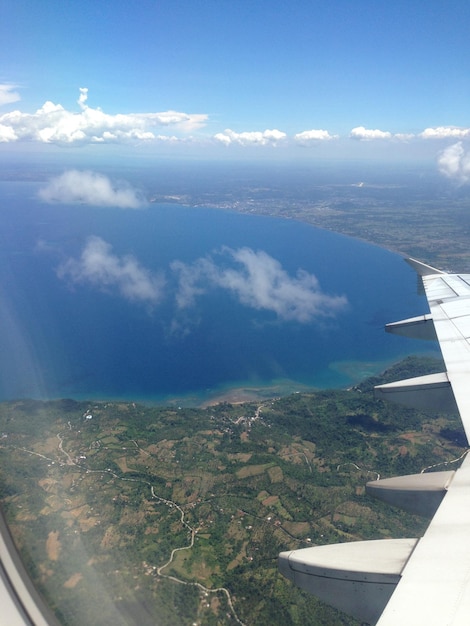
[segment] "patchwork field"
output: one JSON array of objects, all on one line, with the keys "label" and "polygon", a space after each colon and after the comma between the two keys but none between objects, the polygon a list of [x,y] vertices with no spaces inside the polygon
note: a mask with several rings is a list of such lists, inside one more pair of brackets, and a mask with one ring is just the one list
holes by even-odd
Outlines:
[{"label": "patchwork field", "polygon": [[[223,403],[202,409],[180,409],[113,403],[17,401],[0,405],[1,501],[15,538],[34,579],[64,624],[104,623],[177,625],[181,624],[334,625],[355,623],[292,586],[277,571],[277,554],[285,549],[366,538],[416,536],[423,532],[427,522],[368,499],[363,484],[377,477],[416,472],[428,467],[439,468],[460,458],[464,450],[459,418],[440,415],[430,416],[374,401],[371,392],[373,380],[348,391],[311,392],[258,403],[236,404]],[[383,380],[398,379],[405,373],[434,370],[440,366],[426,359],[410,359],[385,374]]]}]

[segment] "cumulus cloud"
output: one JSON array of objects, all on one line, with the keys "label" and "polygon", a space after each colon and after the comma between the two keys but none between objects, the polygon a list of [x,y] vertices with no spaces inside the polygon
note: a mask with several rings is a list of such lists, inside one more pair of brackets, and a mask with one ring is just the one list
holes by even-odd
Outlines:
[{"label": "cumulus cloud", "polygon": [[0,106],[3,105],[12,103],[17,101],[21,99],[19,93],[15,90],[17,85],[5,84],[0,84]]},{"label": "cumulus cloud", "polygon": [[303,145],[307,145],[311,143],[314,143],[322,141],[328,141],[339,138],[337,135],[331,135],[327,130],[317,129],[311,129],[313,130],[308,130],[298,133],[294,136],[295,141]]},{"label": "cumulus cloud", "polygon": [[470,153],[465,151],[462,142],[458,142],[443,150],[439,156],[438,161],[439,171],[444,175],[462,184],[467,183],[470,179]]},{"label": "cumulus cloud", "polygon": [[0,143],[6,143],[16,141],[17,138],[15,133],[13,129],[8,126],[4,125],[0,123]]},{"label": "cumulus cloud", "polygon": [[396,133],[394,134],[388,131],[384,131],[377,129],[366,129],[363,125],[352,129],[349,136],[353,139],[361,141],[386,140],[403,141],[405,142],[416,137],[413,133]]},{"label": "cumulus cloud", "polygon": [[75,283],[87,283],[104,291],[117,291],[120,295],[129,300],[154,305],[162,298],[165,281],[161,273],[155,274],[140,265],[138,261],[131,255],[120,257],[113,253],[111,245],[98,236],[89,237],[80,257],[76,259],[71,258],[62,264],[58,269],[57,273],[60,279],[68,279]]},{"label": "cumulus cloud", "polygon": [[261,131],[250,131],[238,133],[227,128],[223,133],[218,133],[214,136],[215,140],[225,145],[236,144],[245,146],[254,145],[275,145],[280,141],[284,140],[287,136],[285,133],[276,129]]},{"label": "cumulus cloud", "polygon": [[[256,251],[247,247],[236,249],[225,247],[220,250],[189,263],[176,260],[171,263],[169,271],[175,279],[175,302],[178,314],[173,321],[174,329],[178,328],[181,315],[185,315],[196,303],[197,299],[215,289],[220,289],[230,293],[240,304],[256,310],[271,311],[279,320],[308,323],[316,319],[333,317],[346,308],[348,299],[344,296],[330,295],[322,290],[316,277],[300,268],[295,275],[289,275],[278,261],[263,251]],[[105,292],[118,295],[128,300],[154,306],[159,303],[168,288],[163,271],[152,271],[142,266],[133,255],[118,256],[114,253],[110,244],[98,236],[91,236],[87,240],[79,258],[69,258],[58,267],[57,274],[60,279],[67,280],[74,284],[86,284]]]},{"label": "cumulus cloud", "polygon": [[138,208],[146,205],[146,202],[139,192],[125,183],[114,184],[105,175],[90,171],[68,170],[61,175],[50,180],[47,185],[38,192],[39,197],[44,201],[50,203],[77,203],[95,206],[107,206],[119,208]]},{"label": "cumulus cloud", "polygon": [[383,131],[378,129],[367,129],[363,126],[359,126],[352,129],[350,133],[350,137],[354,139],[366,141],[370,140],[381,139],[388,139],[392,138],[392,133],[387,131]]},{"label": "cumulus cloud", "polygon": [[[176,132],[189,133],[203,126],[208,118],[207,114],[191,114],[169,110],[165,112],[148,113],[106,114],[99,108],[93,108],[87,105],[88,88],[80,88],[80,95],[78,99],[79,112],[68,111],[61,105],[48,101],[33,114],[25,113],[17,110],[0,115],[0,141],[35,141],[45,143],[69,144],[78,143],[105,143],[170,139],[154,131],[171,126]],[[174,135],[170,138],[176,140]]]},{"label": "cumulus cloud", "polygon": [[419,135],[425,139],[464,139],[470,137],[470,129],[466,128],[457,127],[449,126],[443,126],[441,127],[431,128],[427,128]]},{"label": "cumulus cloud", "polygon": [[[232,249],[224,248],[217,261],[211,256],[198,259],[193,264],[186,264],[176,260],[172,265],[172,270],[179,274],[179,289],[177,295],[177,305],[181,310],[193,305],[196,297],[215,287],[229,291],[243,304],[254,309],[272,311],[280,319],[306,323],[316,318],[333,316],[347,305],[347,299],[343,296],[331,296],[322,291],[315,276],[299,269],[294,277],[290,276],[282,267],[278,261],[263,251],[255,251],[249,248]],[[232,262],[232,266],[227,266],[227,259]]]}]

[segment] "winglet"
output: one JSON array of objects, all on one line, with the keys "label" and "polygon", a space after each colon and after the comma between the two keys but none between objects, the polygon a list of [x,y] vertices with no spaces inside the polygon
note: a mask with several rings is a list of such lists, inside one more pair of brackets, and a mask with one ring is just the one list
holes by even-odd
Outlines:
[{"label": "winglet", "polygon": [[423,263],[417,260],[410,257],[404,260],[416,271],[419,276],[424,276],[436,274],[444,274],[445,272],[431,266]]}]

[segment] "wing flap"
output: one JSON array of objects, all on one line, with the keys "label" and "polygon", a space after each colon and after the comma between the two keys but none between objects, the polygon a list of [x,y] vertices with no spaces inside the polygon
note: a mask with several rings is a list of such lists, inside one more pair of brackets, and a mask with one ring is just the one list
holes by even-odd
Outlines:
[{"label": "wing flap", "polygon": [[467,456],[462,465],[456,472],[444,498],[424,536],[420,540],[402,573],[402,578],[379,621],[377,626],[397,626],[397,624],[412,624],[416,626],[468,626],[470,613],[470,457]]},{"label": "wing flap", "polygon": [[[281,572],[301,587],[328,603],[362,620],[378,626],[396,626],[401,623],[416,626],[468,626],[470,613],[470,459],[468,454],[457,471],[386,479],[367,484],[367,491],[389,503],[420,514],[434,515],[422,539],[390,540],[389,546],[376,541],[334,545],[282,553],[278,562]],[[470,442],[470,274],[448,274],[413,259],[408,259],[420,277],[430,306],[430,314],[389,325],[387,331],[407,336],[430,338],[434,332],[439,342],[447,372],[404,380],[376,387],[376,397],[427,410],[459,412],[467,437]],[[387,567],[387,551],[396,551],[396,560],[393,567]]]},{"label": "wing flap", "polygon": [[441,274],[439,275],[428,275],[423,277],[423,283],[434,323],[436,333],[447,370],[447,374],[466,434],[468,440],[470,440],[470,399],[468,391],[470,378],[470,274]]},{"label": "wing flap", "polygon": [[366,484],[366,493],[390,505],[395,506],[413,514],[429,517],[433,516],[441,503],[454,476],[455,471],[445,471],[401,476],[371,481]]},{"label": "wing flap", "polygon": [[282,574],[298,586],[331,605],[369,624],[375,624],[399,582],[401,573],[418,540],[414,539],[392,539],[367,541],[327,545],[285,552],[279,554],[279,568]]},{"label": "wing flap", "polygon": [[457,407],[450,382],[447,373],[443,372],[404,380],[377,386],[374,389],[374,394],[377,399],[382,399],[394,402],[409,407],[421,410],[440,411],[452,413],[457,411]]}]

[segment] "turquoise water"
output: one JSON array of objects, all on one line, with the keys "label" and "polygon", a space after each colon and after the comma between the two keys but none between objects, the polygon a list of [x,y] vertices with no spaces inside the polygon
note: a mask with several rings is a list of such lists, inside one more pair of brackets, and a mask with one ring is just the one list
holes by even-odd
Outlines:
[{"label": "turquoise water", "polygon": [[[383,332],[383,323],[423,313],[427,306],[424,298],[417,295],[415,275],[399,256],[378,247],[292,221],[245,215],[221,210],[157,204],[137,210],[48,205],[37,200],[37,183],[0,183],[1,223],[0,398],[35,397],[66,397],[121,398],[152,401],[169,400],[199,402],[230,393],[234,388],[279,393],[310,387],[345,387],[410,353],[435,350],[435,345],[397,338]],[[106,246],[99,273],[84,275],[83,254],[92,240]],[[134,295],[125,292],[125,281],[136,268],[142,282],[150,281],[159,298],[144,297],[147,285],[132,285]],[[190,279],[185,308],[178,308],[177,298],[182,298],[182,267]],[[268,280],[279,289],[274,298],[262,294]],[[309,291],[319,294],[318,311],[313,315]],[[241,264],[236,254],[246,249],[251,266]],[[109,277],[120,273],[120,282]]]}]

